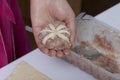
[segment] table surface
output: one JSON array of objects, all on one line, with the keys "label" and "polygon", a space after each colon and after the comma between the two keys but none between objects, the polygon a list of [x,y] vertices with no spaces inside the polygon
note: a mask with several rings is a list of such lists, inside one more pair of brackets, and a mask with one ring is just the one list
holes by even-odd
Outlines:
[{"label": "table surface", "polygon": [[96,18],[101,21],[111,26],[112,27],[116,28],[116,29],[120,30],[120,3],[117,4],[109,9],[99,14],[94,18]]},{"label": "table surface", "polygon": [[39,71],[51,78],[53,80],[65,80],[63,79],[70,80],[79,80],[77,79],[84,80],[88,80],[89,77],[89,80],[96,80],[95,78],[83,71],[82,71],[76,67],[71,64],[70,64],[63,60],[55,57],[50,57],[46,55],[39,51],[39,49],[37,49],[33,51],[17,60],[9,64],[0,70],[0,80],[5,80],[5,79],[13,70],[19,62],[24,61],[25,61],[31,65]]},{"label": "table surface", "polygon": [[[96,79],[90,75],[76,67],[71,64],[70,64],[63,60],[55,57],[50,57],[46,55],[44,55],[41,51],[40,53],[39,49],[36,49],[26,55],[16,60],[4,67],[0,69],[0,80],[5,80],[6,77],[11,74],[11,73],[18,63],[22,61],[25,61],[31,65],[39,71],[48,76],[53,80],[81,80],[98,80]],[[118,4],[107,10],[103,12],[95,17],[96,18],[101,21],[106,23],[120,30],[120,3],[118,3]]]}]

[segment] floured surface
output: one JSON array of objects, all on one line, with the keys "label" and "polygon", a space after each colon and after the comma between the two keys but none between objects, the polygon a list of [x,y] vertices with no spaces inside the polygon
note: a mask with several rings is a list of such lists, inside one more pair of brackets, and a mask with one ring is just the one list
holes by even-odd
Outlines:
[{"label": "floured surface", "polygon": [[45,75],[38,71],[28,64],[26,62],[22,61],[23,62],[20,62],[14,70],[12,74],[6,79],[9,80],[52,80],[49,78]]}]

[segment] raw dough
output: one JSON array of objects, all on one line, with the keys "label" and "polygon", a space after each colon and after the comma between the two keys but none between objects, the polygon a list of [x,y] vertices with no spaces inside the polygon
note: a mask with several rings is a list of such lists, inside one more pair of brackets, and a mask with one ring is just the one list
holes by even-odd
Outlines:
[{"label": "raw dough", "polygon": [[20,61],[20,65],[19,63],[13,72],[7,79],[8,80],[52,80],[45,75],[35,69],[27,63],[23,61],[21,63]]}]

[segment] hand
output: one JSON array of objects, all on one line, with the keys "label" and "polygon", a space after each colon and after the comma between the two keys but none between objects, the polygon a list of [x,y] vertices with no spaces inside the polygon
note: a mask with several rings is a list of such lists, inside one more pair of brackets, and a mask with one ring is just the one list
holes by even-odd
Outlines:
[{"label": "hand", "polygon": [[43,46],[39,38],[38,37],[39,33],[41,30],[42,29],[48,24],[50,23],[57,24],[55,23],[60,21],[65,23],[67,27],[69,27],[71,31],[71,35],[70,40],[72,44],[74,42],[75,32],[75,17],[74,13],[66,0],[31,0],[31,18],[33,31],[35,39],[39,49],[44,53],[49,55],[51,56],[53,55],[58,56],[62,56],[66,54],[69,54],[70,50],[67,49],[67,50],[60,51],[50,50],[44,47]]}]

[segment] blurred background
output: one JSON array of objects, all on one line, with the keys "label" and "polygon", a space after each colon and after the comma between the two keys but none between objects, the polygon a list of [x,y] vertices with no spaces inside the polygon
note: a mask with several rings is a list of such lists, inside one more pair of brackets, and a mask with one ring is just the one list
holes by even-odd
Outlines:
[{"label": "blurred background", "polygon": [[[120,2],[120,0],[68,0],[69,3],[74,11],[76,15],[76,16],[81,12],[87,12],[85,13],[89,14],[93,16],[96,16],[98,14],[111,7],[119,2]],[[31,26],[30,15],[30,0],[18,0],[19,4],[22,14],[25,24],[26,25]],[[32,33],[27,31],[27,32],[29,39],[29,40],[31,44],[32,49],[38,48],[37,47]]]}]

